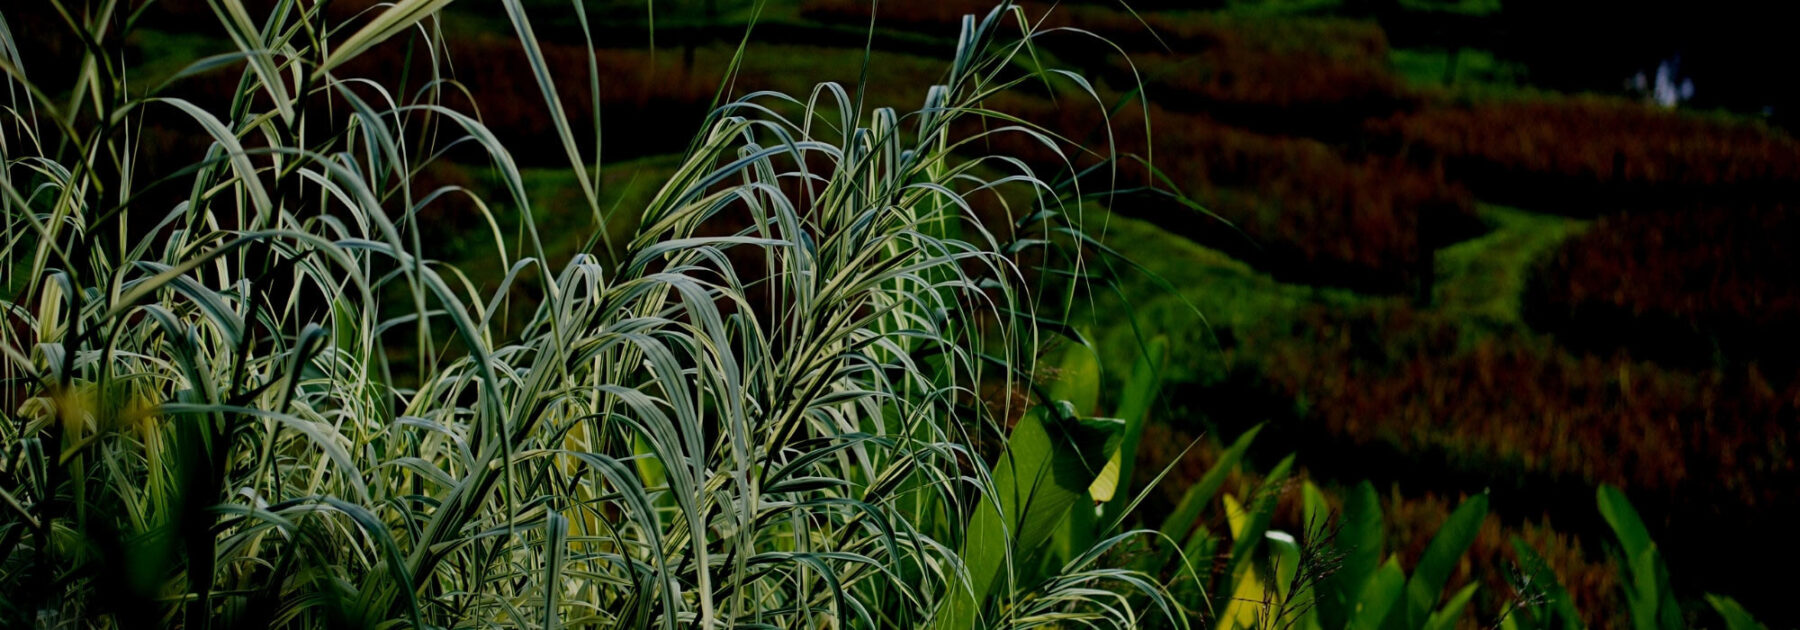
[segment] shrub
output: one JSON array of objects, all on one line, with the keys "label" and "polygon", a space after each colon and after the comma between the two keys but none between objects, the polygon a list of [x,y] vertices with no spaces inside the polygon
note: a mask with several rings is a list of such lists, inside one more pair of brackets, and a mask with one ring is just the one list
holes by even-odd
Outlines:
[{"label": "shrub", "polygon": [[1515,474],[1591,484],[1612,483],[1632,489],[1638,496],[1690,503],[1705,495],[1708,505],[1721,499],[1747,506],[1780,504],[1788,500],[1782,483],[1797,473],[1779,444],[1790,439],[1800,382],[1773,380],[1754,366],[1696,372],[1673,370],[1625,355],[1606,357],[1571,354],[1529,336],[1505,335],[1458,350],[1459,337],[1441,321],[1394,307],[1346,317],[1314,313],[1295,339],[1270,340],[1267,347],[1237,349],[1281,391],[1306,400],[1307,416],[1328,434],[1355,444],[1385,444],[1412,457],[1441,458],[1451,467],[1501,478]]},{"label": "shrub", "polygon": [[1590,216],[1633,207],[1681,207],[1694,204],[1723,205],[1791,199],[1800,180],[1800,144],[1781,132],[1757,123],[1655,109],[1623,100],[1594,97],[1573,97],[1535,100],[1510,100],[1453,107],[1437,107],[1395,116],[1368,126],[1378,143],[1423,165],[1441,162],[1451,175],[1485,197],[1518,205]]},{"label": "shrub", "polygon": [[[1183,447],[1196,437],[1167,425],[1151,425],[1146,431],[1139,477],[1146,482],[1162,467],[1170,464],[1179,483],[1161,484],[1148,512],[1152,516],[1185,512],[1193,502],[1187,495],[1212,476],[1224,473],[1220,492],[1236,497],[1247,506],[1266,493],[1275,493],[1269,524],[1271,530],[1288,533],[1310,556],[1319,572],[1312,585],[1345,598],[1344,587],[1331,584],[1361,545],[1378,544],[1380,557],[1392,557],[1408,570],[1421,566],[1430,544],[1444,529],[1459,503],[1431,491],[1403,493],[1399,483],[1378,494],[1373,483],[1327,484],[1303,465],[1284,480],[1275,480],[1239,460],[1239,454],[1210,438],[1201,440],[1191,456],[1177,460]],[[1549,517],[1517,518],[1537,506],[1509,503],[1502,514],[1482,515],[1462,558],[1452,566],[1440,591],[1450,594],[1474,583],[1480,586],[1475,600],[1449,622],[1490,624],[1522,607],[1549,607],[1557,589],[1540,581],[1521,584],[1522,571],[1545,569],[1585,622],[1597,626],[1616,625],[1628,618],[1620,610],[1616,563],[1584,549],[1580,539],[1555,527]],[[1189,527],[1221,537],[1232,530],[1227,513],[1205,512]],[[1335,610],[1288,609],[1291,616],[1339,619],[1352,599],[1326,604],[1321,597],[1317,605]],[[1351,525],[1351,514],[1373,506],[1379,527],[1373,538],[1366,538]],[[1213,587],[1212,607],[1221,610],[1230,602],[1220,590]],[[1208,568],[1204,558],[1192,558],[1202,571]],[[1396,621],[1397,627],[1418,627]],[[1346,627],[1342,622],[1321,627]]]},{"label": "shrub", "polygon": [[1786,375],[1800,365],[1788,350],[1800,344],[1800,254],[1791,246],[1800,240],[1800,218],[1783,205],[1741,208],[1698,208],[1684,211],[1640,212],[1604,217],[1583,234],[1568,241],[1534,271],[1527,294],[1527,315],[1534,324],[1557,333],[1565,344],[1604,352],[1628,346],[1641,354],[1680,365],[1705,366],[1721,362],[1759,361],[1766,367]]},{"label": "shrub", "polygon": [[[1460,488],[1487,486],[1559,516],[1573,512],[1597,483],[1624,486],[1652,524],[1670,539],[1714,541],[1703,550],[1683,545],[1665,550],[1677,572],[1709,575],[1709,586],[1741,595],[1752,608],[1765,608],[1780,595],[1765,582],[1753,579],[1752,559],[1759,553],[1795,553],[1790,539],[1780,536],[1781,525],[1759,516],[1796,509],[1791,489],[1800,477],[1790,453],[1800,421],[1800,379],[1770,374],[1753,365],[1699,371],[1677,370],[1622,354],[1607,357],[1573,354],[1530,335],[1506,335],[1461,349],[1461,335],[1446,323],[1386,306],[1353,316],[1315,314],[1288,339],[1268,339],[1241,334],[1227,356],[1239,374],[1228,386],[1210,389],[1204,397],[1217,400],[1258,395],[1296,407],[1263,411],[1290,414],[1299,428],[1292,433],[1314,467],[1379,478],[1427,479]],[[1599,525],[1559,518],[1559,525],[1588,539]]]},{"label": "shrub", "polygon": [[[1162,51],[1189,52],[1216,48],[1241,49],[1254,48],[1272,52],[1316,52],[1335,59],[1385,59],[1388,44],[1381,28],[1373,22],[1343,19],[1317,18],[1296,19],[1183,11],[1166,13],[1124,10],[1115,2],[1073,3],[1052,10],[1053,3],[1034,1],[1014,2],[1039,29],[1077,28],[1100,35],[1105,41],[1096,43],[1100,49],[1123,48],[1133,53]],[[878,27],[932,27],[943,36],[954,32],[954,26],[964,14],[985,15],[996,3],[979,0],[951,0],[929,3],[898,3],[879,6]],[[801,5],[801,16],[823,22],[864,26],[869,24],[871,3],[854,0],[804,0]],[[1051,44],[1083,45],[1078,38],[1051,38]],[[1001,33],[1017,32],[1016,18],[1009,14],[1003,19],[1012,20]],[[1132,9],[1146,9],[1140,2],[1129,3]]]},{"label": "shrub", "polygon": [[[1158,104],[1179,111],[1202,111],[1234,123],[1271,131],[1347,137],[1369,116],[1386,116],[1411,103],[1386,66],[1388,47],[1382,29],[1372,22],[1337,19],[1282,19],[1224,14],[1132,12],[1113,6],[1075,6],[1051,12],[1045,3],[1019,2],[1027,19],[1043,28],[1078,29],[1100,34],[1105,40],[1074,36],[1045,38],[1046,47],[1064,58],[1084,64],[1090,75],[1118,86],[1136,86],[1141,79]],[[962,14],[987,10],[989,3],[988,2],[909,3],[879,7],[879,22],[948,34]],[[863,25],[869,23],[869,3],[852,0],[809,0],[802,5],[802,16],[832,23]],[[1017,29],[1014,13],[1003,15],[1004,31]],[[1129,60],[1119,56],[1115,44],[1132,53]]]},{"label": "shrub", "polygon": [[[1172,109],[1207,112],[1219,118],[1257,129],[1328,137],[1350,137],[1367,117],[1385,117],[1412,104],[1380,57],[1334,57],[1320,50],[1278,51],[1259,46],[1222,46],[1193,53],[1134,54],[1129,61],[1145,78],[1152,97],[1159,104]],[[1128,76],[1124,61],[1113,64],[1113,76]]]},{"label": "shrub", "polygon": [[[1378,293],[1402,293],[1430,286],[1432,250],[1483,230],[1467,191],[1445,180],[1442,173],[1380,157],[1348,160],[1324,143],[1309,139],[1259,134],[1196,115],[1171,112],[1153,104],[1148,111],[1158,125],[1153,146],[1145,146],[1141,111],[1127,105],[1110,122],[1114,136],[1104,134],[1109,122],[1077,103],[1061,107],[1042,99],[1014,96],[992,102],[993,108],[1043,123],[1067,138],[1094,147],[1113,141],[1121,153],[1152,156],[1166,171],[1157,179],[1136,163],[1120,163],[1116,180],[1104,169],[1090,176],[1092,188],[1103,190],[1116,186],[1176,186],[1223,222],[1162,197],[1139,195],[1113,203],[1114,210],[1153,221],[1163,228],[1227,252],[1285,280],[1350,287]],[[1046,167],[1063,168],[1058,153],[1019,137],[997,140],[994,147]],[[1076,167],[1094,165],[1092,158]]]}]

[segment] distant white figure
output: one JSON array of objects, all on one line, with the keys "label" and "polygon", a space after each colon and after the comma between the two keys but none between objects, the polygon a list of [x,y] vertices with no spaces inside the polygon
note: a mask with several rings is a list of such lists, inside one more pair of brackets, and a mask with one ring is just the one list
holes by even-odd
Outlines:
[{"label": "distant white figure", "polygon": [[1693,81],[1688,78],[1679,77],[1680,65],[1680,55],[1659,62],[1656,69],[1653,83],[1646,73],[1641,71],[1634,75],[1628,84],[1631,89],[1643,95],[1645,100],[1666,108],[1673,108],[1684,102],[1692,99],[1695,89]]}]

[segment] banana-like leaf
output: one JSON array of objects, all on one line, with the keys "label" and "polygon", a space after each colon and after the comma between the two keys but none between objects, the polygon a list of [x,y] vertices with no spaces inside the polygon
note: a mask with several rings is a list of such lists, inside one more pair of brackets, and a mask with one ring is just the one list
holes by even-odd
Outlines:
[{"label": "banana-like leaf", "polygon": [[[1107,463],[1089,489],[1095,500],[1105,504],[1103,522],[1108,522],[1126,505],[1118,491],[1120,487],[1130,488],[1137,450],[1143,433],[1150,407],[1160,391],[1163,366],[1167,358],[1167,342],[1164,336],[1157,336],[1151,340],[1134,366],[1123,391],[1123,395],[1115,411],[1115,416],[1125,421],[1124,429],[1116,439],[1116,446],[1109,445]],[[1121,496],[1130,496],[1128,491]]]},{"label": "banana-like leaf", "polygon": [[1161,533],[1171,540],[1185,540],[1189,531],[1194,527],[1205,507],[1223,484],[1226,478],[1236,466],[1262,426],[1258,424],[1240,436],[1221,455],[1219,459],[1183,496],[1169,516],[1165,518],[1160,528]]},{"label": "banana-like leaf", "polygon": [[[1256,628],[1261,620],[1260,612],[1267,608],[1270,601],[1260,576],[1253,565],[1247,562],[1242,564],[1242,573],[1234,573],[1235,582],[1226,584],[1230,597],[1224,610],[1218,620],[1218,626],[1223,630],[1231,630],[1235,628]],[[1252,519],[1247,509],[1230,492],[1222,496],[1221,502],[1227,516],[1228,527],[1233,538],[1235,550],[1237,541],[1241,541]]]},{"label": "banana-like leaf", "polygon": [[1048,397],[1053,400],[1068,401],[1082,418],[1098,415],[1100,388],[1100,369],[1098,359],[1093,349],[1082,344],[1070,344],[1064,351],[1054,380],[1048,385]]},{"label": "banana-like leaf", "polygon": [[986,626],[979,618],[990,599],[1001,595],[1012,587],[1010,566],[1027,566],[1037,555],[1073,506],[1087,498],[1086,489],[1093,479],[1093,471],[1083,464],[1084,456],[1068,425],[1079,424],[1038,407],[1025,414],[1015,426],[992,477],[994,495],[983,499],[971,520],[964,539],[963,555],[968,581],[954,580],[951,593],[935,619],[935,628],[951,630]]},{"label": "banana-like leaf", "polygon": [[1620,489],[1604,484],[1597,492],[1597,505],[1602,515],[1613,531],[1620,545],[1625,561],[1621,571],[1625,573],[1623,582],[1635,629],[1639,630],[1676,629],[1684,626],[1679,606],[1670,587],[1667,569],[1655,544],[1641,518]]},{"label": "banana-like leaf", "polygon": [[1343,628],[1352,620],[1357,598],[1380,565],[1385,537],[1384,522],[1378,496],[1372,484],[1364,481],[1351,490],[1345,498],[1345,506],[1334,542],[1335,551],[1343,557],[1338,571],[1324,580],[1320,587],[1322,595],[1319,599],[1320,619],[1323,626],[1329,628]]},{"label": "banana-like leaf", "polygon": [[1479,583],[1470,583],[1461,589],[1440,609],[1432,613],[1423,626],[1424,630],[1451,630],[1456,627],[1456,623],[1462,616],[1464,610],[1478,588]]},{"label": "banana-like leaf", "polygon": [[1581,626],[1581,618],[1564,586],[1542,557],[1523,540],[1515,536],[1511,540],[1527,589],[1542,603],[1518,608],[1510,617],[1526,616],[1534,628],[1560,628],[1564,630],[1578,630]]},{"label": "banana-like leaf", "polygon": [[1627,558],[1635,560],[1646,550],[1654,545],[1643,522],[1622,491],[1612,485],[1603,485],[1597,492],[1597,501],[1600,512],[1615,534]]},{"label": "banana-like leaf", "polygon": [[1477,494],[1464,501],[1447,519],[1429,544],[1408,582],[1407,589],[1407,627],[1415,628],[1425,625],[1430,612],[1442,598],[1444,586],[1454,568],[1473,542],[1487,514],[1487,494]]},{"label": "banana-like leaf", "polygon": [[1765,630],[1766,626],[1756,620],[1751,614],[1732,598],[1709,593],[1705,595],[1706,600],[1725,621],[1727,630]]},{"label": "banana-like leaf", "polygon": [[1323,533],[1328,531],[1332,519],[1329,503],[1320,489],[1309,480],[1302,483],[1302,513],[1304,538],[1310,539],[1320,537]]},{"label": "banana-like leaf", "polygon": [[1363,585],[1349,610],[1349,622],[1346,627],[1352,630],[1374,630],[1381,628],[1390,614],[1397,614],[1396,605],[1400,605],[1406,586],[1406,576],[1399,563],[1398,557],[1390,557]]},{"label": "banana-like leaf", "polygon": [[1240,522],[1233,520],[1234,543],[1231,560],[1235,567],[1246,566],[1264,539],[1280,497],[1281,490],[1286,484],[1288,475],[1296,458],[1290,454],[1277,464],[1265,478],[1243,516],[1246,520]]},{"label": "banana-like leaf", "polygon": [[1259,621],[1266,621],[1266,615],[1279,595],[1278,590],[1268,585],[1278,578],[1266,560],[1259,571],[1257,552],[1263,544],[1283,487],[1295,457],[1289,454],[1270,472],[1248,505],[1240,505],[1228,494],[1224,501],[1228,522],[1234,539],[1230,558],[1231,568],[1225,590],[1234,594],[1220,620],[1228,625],[1237,624],[1243,627],[1255,627]]}]

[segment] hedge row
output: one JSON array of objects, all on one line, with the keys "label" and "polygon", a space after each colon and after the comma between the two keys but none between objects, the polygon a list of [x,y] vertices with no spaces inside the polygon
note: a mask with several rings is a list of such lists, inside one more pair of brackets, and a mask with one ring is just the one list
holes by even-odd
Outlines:
[{"label": "hedge row", "polygon": [[1526,335],[1503,335],[1464,347],[1453,323],[1392,305],[1350,315],[1314,313],[1295,335],[1232,351],[1289,400],[1305,400],[1306,420],[1345,444],[1380,446],[1415,457],[1440,458],[1448,467],[1504,479],[1524,479],[1549,484],[1616,484],[1654,503],[1699,507],[1724,503],[1755,510],[1795,505],[1791,490],[1800,473],[1786,446],[1800,438],[1800,379],[1767,373],[1755,365],[1709,370],[1676,370],[1626,355],[1577,355]]},{"label": "hedge row", "polygon": [[[1224,222],[1156,196],[1140,195],[1115,204],[1115,210],[1152,220],[1166,229],[1227,252],[1286,280],[1351,287],[1377,293],[1399,293],[1430,286],[1434,248],[1482,230],[1467,192],[1445,179],[1442,172],[1380,157],[1347,158],[1328,145],[1312,139],[1262,134],[1224,124],[1205,116],[1172,112],[1153,105],[1149,114],[1157,123],[1153,146],[1145,146],[1141,109],[1125,107],[1110,122],[1120,154],[1150,155],[1166,180],[1151,177],[1138,162],[1121,163],[1117,182],[1096,175],[1094,188],[1174,184]],[[1059,106],[1043,100],[1012,99],[991,104],[997,109],[1049,125],[1053,130],[1088,146],[1104,146],[1107,123],[1096,105],[1064,99]],[[1031,138],[1014,134],[995,137],[1005,152],[1032,160],[1046,168],[1060,167],[1057,156]],[[1091,164],[1092,156],[1076,166]]]},{"label": "hedge row", "polygon": [[1530,322],[1557,333],[1565,345],[1604,350],[1623,345],[1676,364],[1705,366],[1718,362],[1758,361],[1771,369],[1791,373],[1799,362],[1791,351],[1800,345],[1800,250],[1800,216],[1785,205],[1738,208],[1707,208],[1662,212],[1639,212],[1601,218],[1588,232],[1570,240],[1536,268],[1524,301]]},{"label": "hedge row", "polygon": [[1368,128],[1373,143],[1423,164],[1443,163],[1450,174],[1484,196],[1520,205],[1593,216],[1621,208],[1701,204],[1720,205],[1791,198],[1800,188],[1800,144],[1784,133],[1755,122],[1656,109],[1630,101],[1597,97],[1547,98],[1426,109],[1371,123]]}]

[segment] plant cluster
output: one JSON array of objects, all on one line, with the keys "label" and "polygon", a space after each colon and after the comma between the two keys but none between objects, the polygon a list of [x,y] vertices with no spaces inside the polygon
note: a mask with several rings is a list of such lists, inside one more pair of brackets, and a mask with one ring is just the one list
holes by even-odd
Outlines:
[{"label": "plant cluster", "polygon": [[[601,205],[598,115],[562,93],[614,79],[595,53],[547,49],[519,0],[500,3],[517,38],[497,61],[535,102],[539,160],[560,165],[580,199],[562,212],[590,217],[586,246],[565,261],[551,259],[513,142],[484,123],[483,94],[466,103],[440,13],[448,0],[402,0],[341,23],[318,2],[211,0],[204,6],[235,49],[191,62],[158,84],[138,85],[118,54],[153,7],[51,2],[80,45],[82,70],[63,91],[46,91],[0,12],[5,119],[0,131],[0,207],[5,207],[0,304],[0,625],[55,627],[727,627],[1030,627],[1051,624],[1133,627],[1152,615],[1184,626],[1182,613],[1142,573],[1100,562],[1120,540],[1130,495],[1096,489],[1132,431],[1025,391],[1054,318],[1039,318],[1038,271],[1018,262],[1082,234],[1061,193],[1018,160],[977,150],[986,136],[1045,133],[1025,122],[964,136],[956,119],[997,116],[980,103],[1028,78],[1012,70],[1033,38],[996,35],[997,14],[964,21],[950,69],[904,117],[827,83],[801,96],[756,92],[713,109],[691,142],[687,126],[646,129],[688,147],[652,197],[631,212],[629,238],[612,238],[620,210]],[[450,198],[478,213],[498,281],[472,281],[422,225]],[[147,165],[142,128],[152,116],[205,142],[192,163]],[[991,227],[973,217],[967,198],[1015,186],[1033,206],[1024,221]],[[427,59],[428,74],[399,84],[358,58],[389,45]],[[494,197],[476,195],[455,170],[431,166],[451,154],[486,166]],[[236,85],[205,104],[182,96],[190,82]],[[527,125],[526,104],[492,101],[504,122]],[[1084,543],[1044,549],[1050,531],[1079,531]],[[996,408],[975,396],[995,384],[1011,393]]]},{"label": "plant cluster", "polygon": [[[1190,562],[1212,558],[1191,575],[1186,594],[1206,603],[1205,618],[1219,628],[1447,628],[1462,626],[1473,616],[1484,626],[1513,629],[1583,627],[1589,623],[1654,628],[1691,627],[1698,615],[1676,604],[1664,555],[1622,490],[1602,484],[1592,501],[1610,534],[1609,563],[1572,570],[1560,558],[1548,559],[1540,548],[1569,554],[1568,545],[1546,547],[1529,526],[1518,535],[1502,538],[1487,494],[1466,495],[1453,509],[1429,496],[1419,501],[1384,500],[1368,481],[1328,494],[1294,469],[1295,457],[1289,454],[1262,476],[1250,471],[1243,457],[1264,426],[1253,427],[1215,455],[1211,464],[1180,498],[1162,526],[1164,545],[1146,550],[1140,562],[1176,552],[1168,542],[1183,540],[1179,556]],[[1763,627],[1730,597],[1707,594],[1710,611],[1734,630]],[[1563,576],[1574,573],[1582,590],[1571,589]],[[1220,488],[1229,486],[1245,491],[1243,500]],[[1614,571],[1614,576],[1593,576],[1595,569]]]}]

